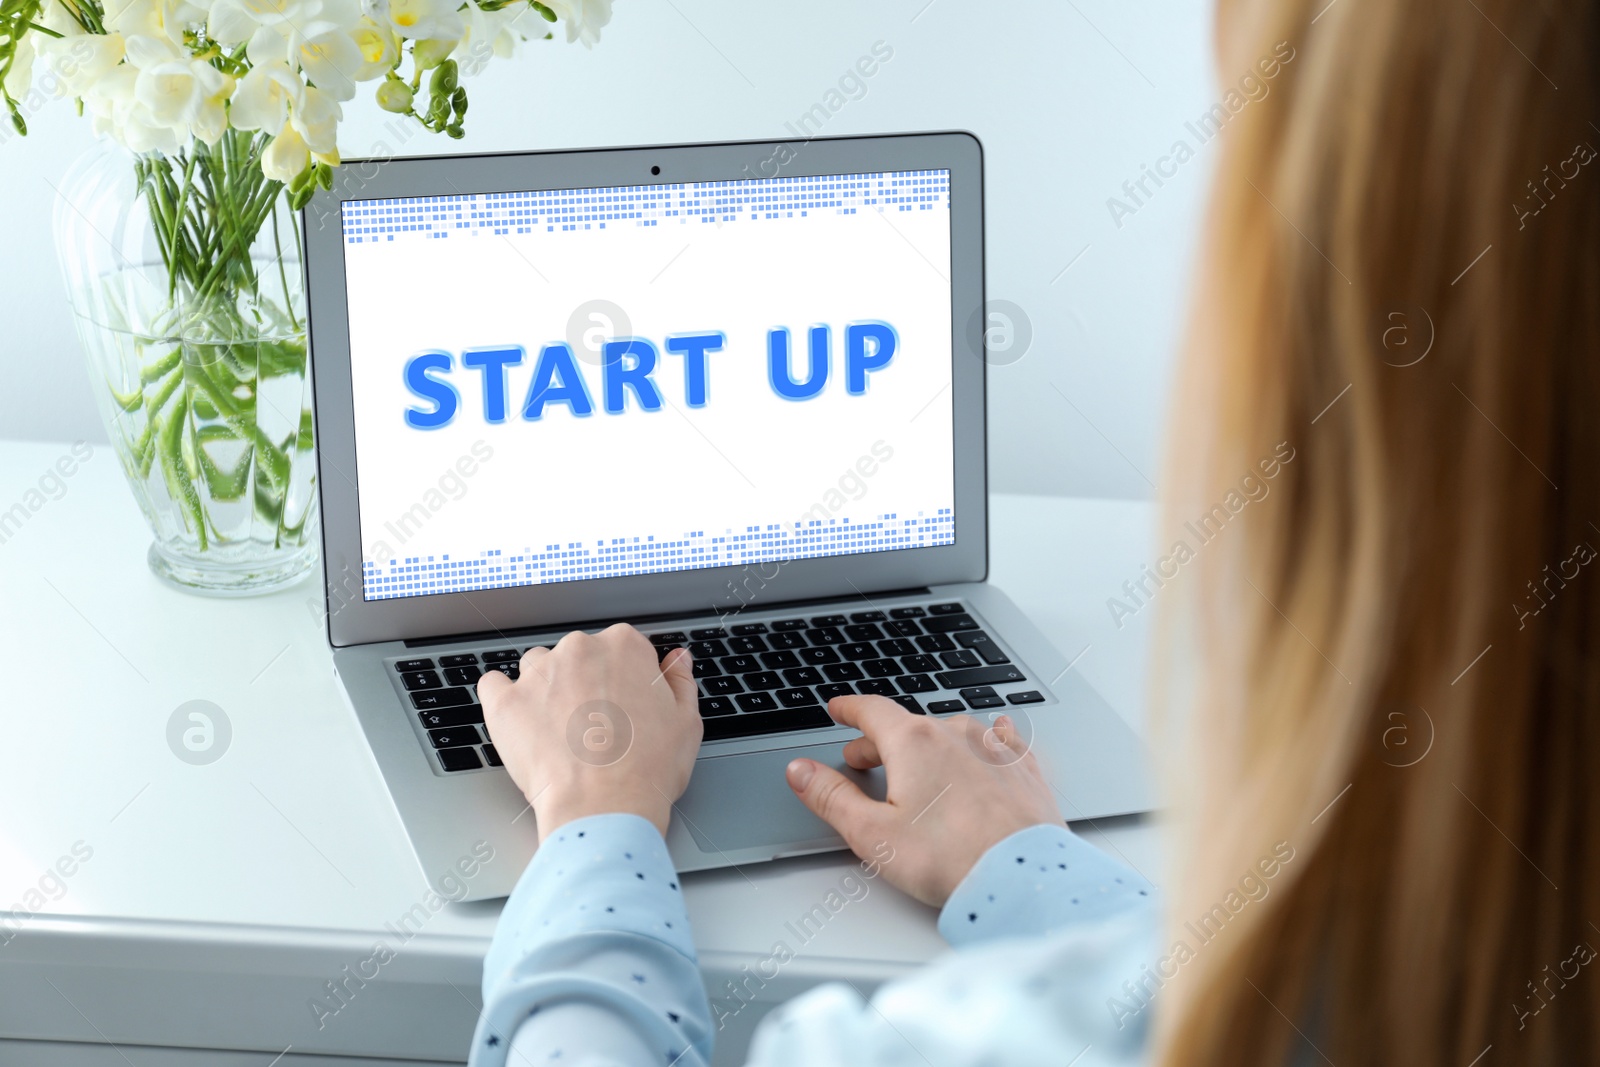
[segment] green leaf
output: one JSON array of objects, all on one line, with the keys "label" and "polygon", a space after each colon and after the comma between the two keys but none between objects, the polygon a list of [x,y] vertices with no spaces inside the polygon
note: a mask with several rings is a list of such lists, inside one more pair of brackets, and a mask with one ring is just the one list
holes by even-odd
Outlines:
[{"label": "green leaf", "polygon": [[145,383],[150,383],[164,377],[177,367],[182,358],[181,348],[175,348],[165,356],[153,363],[141,369],[141,380]]}]

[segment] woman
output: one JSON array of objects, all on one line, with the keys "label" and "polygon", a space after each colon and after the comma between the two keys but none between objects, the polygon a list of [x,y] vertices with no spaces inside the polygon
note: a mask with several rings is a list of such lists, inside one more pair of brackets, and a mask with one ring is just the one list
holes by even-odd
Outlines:
[{"label": "woman", "polygon": [[[863,731],[848,761],[887,767],[894,792],[878,805],[826,768],[792,763],[789,784],[868,861],[878,840],[894,842],[884,878],[943,910],[939,928],[954,942],[983,941],[862,1003],[850,988],[822,987],[774,1014],[751,1047],[755,1063],[1084,1063],[1142,1057],[1181,1065],[1261,1063],[1466,1065],[1600,1063],[1600,975],[1588,973],[1600,942],[1600,701],[1600,576],[1589,573],[1600,541],[1600,209],[1597,5],[1569,0],[1221,0],[1218,69],[1230,85],[1287,42],[1295,57],[1221,135],[1207,245],[1174,418],[1163,530],[1204,514],[1286,445],[1271,498],[1255,503],[1169,582],[1158,685],[1176,865],[1162,933],[1142,884],[1070,837],[1029,759],[975,759],[958,734],[981,725],[917,718],[872,697],[836,699],[829,712]],[[709,1016],[658,831],[688,776],[699,737],[686,662],[669,661],[662,684],[643,640],[616,629],[529,654],[519,683],[487,678],[481,688],[491,731],[534,808],[545,843],[508,907],[485,973],[486,1015],[472,1050],[477,1062],[501,1062],[509,1042],[531,1061],[701,1063],[711,1054]],[[597,697],[634,709],[637,757],[603,770],[562,758],[561,711]],[[1012,851],[1034,862],[1048,850],[1070,857],[1058,883],[1006,873]],[[946,781],[975,799],[914,816]],[[1075,915],[1062,900],[1094,888],[1094,913]],[[1220,907],[1230,918],[1219,936],[1195,936]],[[994,918],[978,906],[1003,893],[1013,905]],[[565,871],[562,856],[589,864],[593,877]]]}]

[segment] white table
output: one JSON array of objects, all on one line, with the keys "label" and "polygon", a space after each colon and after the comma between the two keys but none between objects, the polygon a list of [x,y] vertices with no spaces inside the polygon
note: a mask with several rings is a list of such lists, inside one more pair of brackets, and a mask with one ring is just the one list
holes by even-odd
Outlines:
[{"label": "white table", "polygon": [[[99,446],[55,498],[0,532],[0,643],[6,664],[0,707],[0,1060],[11,1065],[239,1065],[296,1064],[461,1062],[478,1012],[480,965],[500,904],[447,905],[320,1029],[309,1001],[372,952],[373,942],[427,891],[366,745],[333,680],[314,578],[288,592],[245,602],[190,597],[161,585],[145,567],[148,535],[111,450]],[[1044,629],[1085,676],[1140,732],[1147,614],[1114,625],[1105,603],[1149,558],[1151,506],[1138,502],[997,496],[992,504],[992,576]],[[686,876],[685,894],[711,995],[767,953],[785,925],[834,886],[850,861],[842,853]],[[719,1037],[718,1062],[738,1063],[759,1011],[825,979],[848,978],[865,992],[942,951],[930,911],[883,886],[841,912]],[[208,766],[186,765],[167,748],[167,722],[180,703],[212,701],[228,715],[233,737],[224,758]],[[68,448],[65,444],[0,442],[0,515],[20,500]],[[1158,847],[1149,819],[1075,828],[1159,881]],[[8,924],[3,908],[20,906],[27,914]]]}]

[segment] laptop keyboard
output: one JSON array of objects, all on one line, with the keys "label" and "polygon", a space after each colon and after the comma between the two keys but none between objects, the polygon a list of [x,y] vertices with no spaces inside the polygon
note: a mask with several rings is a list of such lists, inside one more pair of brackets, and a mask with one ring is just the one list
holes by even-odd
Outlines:
[{"label": "laptop keyboard", "polygon": [[[941,714],[1044,702],[1040,690],[1016,687],[1029,679],[959,601],[927,605],[736,623],[718,627],[646,632],[661,659],[674,648],[687,647],[692,655],[706,742],[834,727],[824,707],[835,695],[876,694],[896,700],[912,712]],[[524,644],[426,657],[399,658],[389,663],[410,700],[443,771],[456,772],[503,765],[485,729],[474,685],[486,670],[499,670],[516,680]]]}]

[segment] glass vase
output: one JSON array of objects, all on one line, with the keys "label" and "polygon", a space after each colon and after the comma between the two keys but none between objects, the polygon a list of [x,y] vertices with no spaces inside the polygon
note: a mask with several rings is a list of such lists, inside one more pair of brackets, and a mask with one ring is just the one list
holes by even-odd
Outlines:
[{"label": "glass vase", "polygon": [[230,129],[214,147],[196,142],[175,156],[135,155],[107,140],[78,160],[59,188],[53,223],[58,256],[108,437],[154,536],[147,562],[158,577],[189,592],[221,596],[253,595],[283,588],[303,578],[314,567],[316,494],[310,386],[297,214],[288,207],[283,187],[260,174],[260,138]]}]

